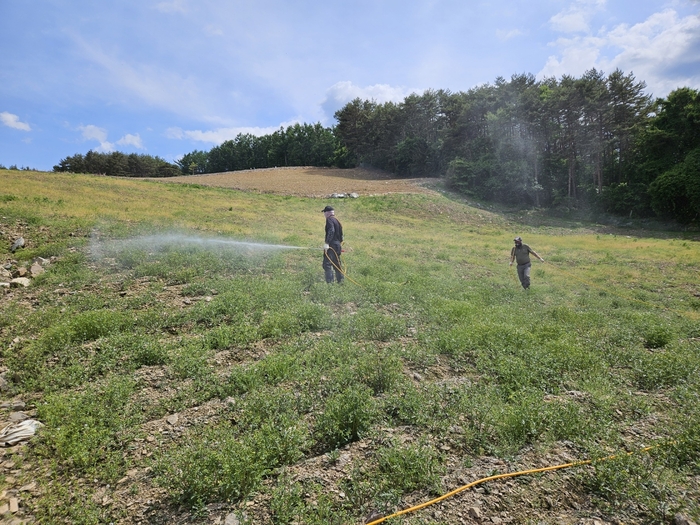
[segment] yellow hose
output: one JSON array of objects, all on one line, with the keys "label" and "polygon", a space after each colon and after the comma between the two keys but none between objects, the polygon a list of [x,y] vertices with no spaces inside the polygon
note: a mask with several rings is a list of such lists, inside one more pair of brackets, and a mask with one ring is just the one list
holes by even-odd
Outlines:
[{"label": "yellow hose", "polygon": [[[335,264],[333,260],[328,256],[327,251],[324,251],[324,255],[333,266],[347,279],[353,283],[361,288],[366,289],[362,285],[358,283],[347,275],[346,271],[341,267]],[[340,256],[332,247],[327,248],[332,251],[336,255],[336,259],[341,262]],[[341,265],[342,267],[342,262]]]},{"label": "yellow hose", "polygon": [[[584,460],[558,465],[546,467],[496,475],[483,478],[453,490],[439,497],[424,503],[399,511],[395,513],[378,519],[368,523],[365,525],[376,525],[395,517],[414,512],[437,503],[475,486],[488,481],[519,476],[524,475],[550,471],[578,466],[609,460],[617,458],[621,454],[617,454],[594,460]],[[628,456],[637,453],[646,452],[662,445],[648,446],[638,451],[628,452],[624,454]]]}]

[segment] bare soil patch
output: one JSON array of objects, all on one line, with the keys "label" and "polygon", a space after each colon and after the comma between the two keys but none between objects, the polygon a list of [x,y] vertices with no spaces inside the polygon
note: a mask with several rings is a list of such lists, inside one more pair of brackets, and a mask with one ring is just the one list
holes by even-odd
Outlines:
[{"label": "bare soil patch", "polygon": [[433,191],[423,186],[429,179],[401,179],[393,178],[385,171],[362,168],[345,169],[312,167],[280,167],[178,177],[163,179],[154,179],[162,182],[195,184],[256,192],[307,197],[327,197],[334,193],[343,194],[356,193],[361,196],[376,195],[395,193],[433,193]]}]

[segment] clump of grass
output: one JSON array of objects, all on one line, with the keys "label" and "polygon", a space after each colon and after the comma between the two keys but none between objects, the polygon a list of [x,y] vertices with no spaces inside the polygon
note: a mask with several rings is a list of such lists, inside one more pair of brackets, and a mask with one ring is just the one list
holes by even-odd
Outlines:
[{"label": "clump of grass", "polygon": [[377,467],[383,478],[382,482],[392,490],[396,491],[400,494],[417,490],[425,489],[434,494],[440,493],[441,489],[440,479],[444,472],[444,467],[442,463],[442,459],[434,447],[423,441],[415,443],[399,444],[393,443],[379,448],[376,453]]},{"label": "clump of grass", "polygon": [[343,331],[347,336],[357,340],[388,341],[393,339],[405,333],[406,329],[406,325],[404,321],[399,318],[382,314],[371,308],[363,308],[357,311],[355,315],[347,319],[343,327]]},{"label": "clump of grass", "polygon": [[654,390],[678,385],[697,375],[700,370],[700,355],[688,344],[679,343],[664,349],[651,352],[644,350],[638,351],[632,365],[633,380],[639,389],[646,390]]},{"label": "clump of grass", "polygon": [[584,487],[597,498],[600,505],[610,514],[620,517],[639,516],[650,522],[666,522],[681,508],[674,487],[676,483],[673,473],[654,460],[654,454],[639,453],[630,455],[622,454],[612,459],[595,462],[591,473],[579,475]]},{"label": "clump of grass", "polygon": [[328,398],[322,411],[317,418],[314,433],[316,440],[324,450],[331,450],[360,439],[368,430],[377,416],[377,408],[370,389],[363,385],[352,385]]},{"label": "clump of grass", "polygon": [[305,430],[297,421],[286,418],[278,418],[275,424],[266,421],[249,432],[241,434],[228,422],[192,430],[179,445],[163,452],[156,461],[157,481],[166,487],[174,500],[197,509],[212,501],[240,501],[258,487],[263,477],[277,467],[292,463],[302,457],[307,441]]},{"label": "clump of grass", "polygon": [[130,402],[130,398],[135,388],[134,382],[125,378],[115,377],[102,387],[94,386],[81,393],[59,393],[46,396],[44,402],[37,407],[38,417],[46,425],[41,430],[41,438],[38,449],[40,455],[57,459],[61,464],[82,474],[87,473],[109,482],[118,478],[123,471],[124,460],[123,453],[137,424],[141,421],[140,411],[134,409]]}]

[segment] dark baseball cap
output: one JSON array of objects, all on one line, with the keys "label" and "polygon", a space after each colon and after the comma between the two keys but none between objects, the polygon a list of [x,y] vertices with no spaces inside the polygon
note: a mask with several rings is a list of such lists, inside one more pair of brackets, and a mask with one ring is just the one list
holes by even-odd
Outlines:
[{"label": "dark baseball cap", "polygon": [[324,212],[334,211],[334,208],[330,206],[325,206],[325,208],[321,211]]}]

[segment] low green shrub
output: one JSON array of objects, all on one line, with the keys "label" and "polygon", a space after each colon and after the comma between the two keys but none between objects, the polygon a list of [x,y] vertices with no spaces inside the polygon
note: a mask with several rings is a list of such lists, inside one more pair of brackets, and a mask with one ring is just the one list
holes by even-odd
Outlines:
[{"label": "low green shrub", "polygon": [[440,455],[435,448],[429,445],[424,440],[416,443],[396,444],[380,447],[376,453],[377,467],[384,479],[384,483],[393,490],[402,493],[425,489],[434,494],[441,493],[441,477],[444,473],[444,469]]},{"label": "low green shrub", "polygon": [[377,415],[377,408],[370,389],[363,385],[352,385],[327,399],[322,413],[317,417],[314,436],[322,448],[326,450],[331,450],[360,439],[373,423]]},{"label": "low green shrub", "polygon": [[308,439],[304,425],[290,419],[284,419],[274,424],[266,422],[252,431],[241,435],[229,422],[223,422],[215,426],[193,429],[177,446],[161,453],[155,463],[158,483],[167,488],[173,499],[196,509],[212,501],[239,501],[258,488],[263,477],[275,468],[292,463],[301,458]]},{"label": "low green shrub", "polygon": [[141,412],[130,405],[130,398],[136,386],[131,379],[116,377],[103,386],[92,386],[82,393],[62,393],[46,395],[44,403],[37,407],[37,418],[46,424],[41,430],[38,450],[41,455],[57,459],[80,473],[89,473],[111,482],[120,475],[123,462],[123,452],[129,441],[129,436],[141,419]]},{"label": "low green shrub", "polygon": [[599,500],[600,504],[608,513],[622,519],[636,516],[650,523],[668,523],[677,511],[681,508],[675,492],[673,474],[657,461],[652,453],[639,452],[630,455],[621,454],[612,459],[594,462],[592,473],[579,475],[584,488]]},{"label": "low green shrub", "polygon": [[634,381],[638,388],[644,390],[653,390],[661,388],[676,386],[692,377],[696,377],[700,369],[700,355],[690,345],[678,344],[664,349],[651,352],[646,350],[639,351],[632,365],[632,372]]},{"label": "low green shrub", "polygon": [[401,318],[385,315],[372,308],[361,308],[354,316],[346,318],[343,324],[342,329],[343,333],[352,338],[357,340],[388,341],[404,334],[406,330],[406,323]]}]

